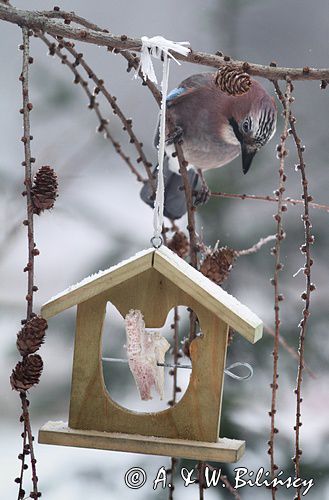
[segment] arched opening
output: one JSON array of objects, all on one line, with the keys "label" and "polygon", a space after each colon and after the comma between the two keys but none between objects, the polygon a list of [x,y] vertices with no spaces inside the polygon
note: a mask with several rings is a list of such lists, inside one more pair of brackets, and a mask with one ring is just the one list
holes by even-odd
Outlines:
[{"label": "arched opening", "polygon": [[[168,341],[168,348],[163,361],[166,366],[159,367],[163,377],[163,396],[161,400],[154,384],[151,391],[152,399],[142,400],[133,374],[129,366],[127,354],[127,338],[124,319],[114,305],[108,301],[103,329],[102,346],[102,362],[104,382],[111,399],[124,408],[138,412],[157,412],[165,410],[179,402],[184,395],[189,384],[191,372],[191,362],[184,347],[184,341],[188,338],[189,326],[189,312],[186,307],[182,306],[171,309],[168,314],[164,325],[160,328],[145,328],[145,333],[155,332]],[[178,368],[179,364],[183,367]]]}]

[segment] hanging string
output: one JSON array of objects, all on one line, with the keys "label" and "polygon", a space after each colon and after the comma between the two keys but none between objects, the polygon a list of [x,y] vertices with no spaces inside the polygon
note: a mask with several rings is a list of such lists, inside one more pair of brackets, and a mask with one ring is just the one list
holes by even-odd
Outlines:
[{"label": "hanging string", "polygon": [[163,221],[164,201],[164,185],[163,166],[165,147],[166,123],[166,102],[168,89],[169,73],[169,69],[170,61],[167,54],[164,54],[163,69],[163,76],[161,85],[162,97],[160,115],[159,134],[158,157],[158,178],[156,195],[154,207],[153,220],[153,238],[150,240],[155,248],[159,248],[162,243],[162,235],[161,237]]},{"label": "hanging string", "polygon": [[149,38],[145,36],[141,37],[142,43],[140,63],[135,75],[135,78],[140,70],[145,80],[147,78],[157,84],[157,80],[152,61],[152,56],[156,58],[163,58],[163,70],[161,86],[162,98],[160,112],[159,137],[158,154],[158,180],[154,207],[153,224],[153,236],[150,241],[155,248],[159,248],[163,242],[162,235],[164,200],[164,185],[163,166],[165,150],[166,124],[166,103],[168,91],[169,71],[170,59],[173,59],[177,64],[181,64],[173,55],[170,50],[185,56],[191,51],[187,46],[190,42],[173,42],[160,36]]}]

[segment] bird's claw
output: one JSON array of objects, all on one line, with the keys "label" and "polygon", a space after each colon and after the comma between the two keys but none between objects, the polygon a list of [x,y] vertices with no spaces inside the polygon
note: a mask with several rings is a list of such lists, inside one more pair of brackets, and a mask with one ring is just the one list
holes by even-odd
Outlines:
[{"label": "bird's claw", "polygon": [[167,136],[166,143],[167,145],[171,145],[177,143],[182,139],[183,133],[183,128],[179,126],[176,126],[174,130]]},{"label": "bird's claw", "polygon": [[196,206],[202,205],[206,204],[209,200],[211,195],[210,189],[208,188],[207,184],[202,184],[201,189],[194,191],[193,192],[194,197],[193,198],[193,205]]}]

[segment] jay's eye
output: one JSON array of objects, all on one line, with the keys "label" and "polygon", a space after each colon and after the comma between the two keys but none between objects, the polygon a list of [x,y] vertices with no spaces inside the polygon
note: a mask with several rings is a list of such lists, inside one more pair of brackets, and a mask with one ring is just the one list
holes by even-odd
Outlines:
[{"label": "jay's eye", "polygon": [[242,129],[244,133],[247,133],[251,131],[252,123],[251,118],[249,117],[247,118],[246,118],[242,124]]}]

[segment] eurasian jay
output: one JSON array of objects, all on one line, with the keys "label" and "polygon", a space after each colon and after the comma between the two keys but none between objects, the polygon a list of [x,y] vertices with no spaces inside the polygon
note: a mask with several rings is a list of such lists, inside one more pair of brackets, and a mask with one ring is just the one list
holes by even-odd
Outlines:
[{"label": "eurasian jay", "polygon": [[[252,79],[252,84],[249,91],[241,95],[233,96],[221,91],[215,82],[216,73],[204,73],[194,75],[185,80],[176,88],[169,93],[167,99],[167,122],[166,155],[164,165],[165,191],[165,200],[164,215],[172,219],[179,219],[186,211],[185,193],[182,189],[182,180],[177,159],[172,156],[175,142],[181,140],[184,156],[189,164],[188,177],[194,194],[194,204],[207,201],[203,171],[225,165],[242,153],[242,168],[244,175],[248,172],[256,152],[272,138],[275,132],[277,115],[275,101],[257,81]],[[148,180],[141,189],[141,198],[153,208],[154,202],[154,196]],[[159,137],[158,128],[155,139],[156,148],[158,145]]]}]

